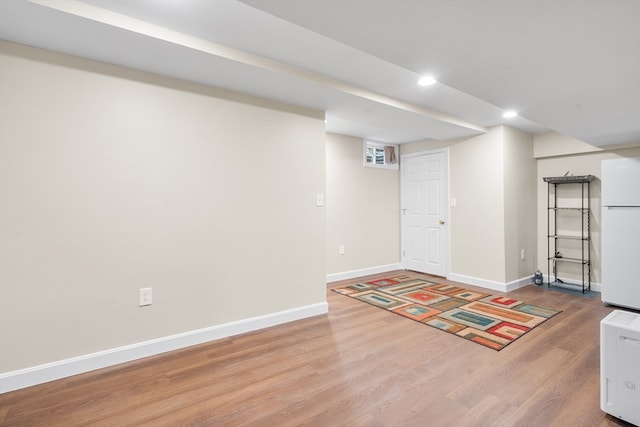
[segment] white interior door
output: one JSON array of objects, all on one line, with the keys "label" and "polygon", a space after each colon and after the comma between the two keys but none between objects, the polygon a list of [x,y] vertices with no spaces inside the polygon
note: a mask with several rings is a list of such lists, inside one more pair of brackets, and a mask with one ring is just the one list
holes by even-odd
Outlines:
[{"label": "white interior door", "polygon": [[417,155],[411,155],[403,156],[401,165],[402,231],[402,261],[405,269],[417,271],[446,277],[447,271],[448,245],[447,202],[448,198],[447,171],[447,151],[438,151]]}]

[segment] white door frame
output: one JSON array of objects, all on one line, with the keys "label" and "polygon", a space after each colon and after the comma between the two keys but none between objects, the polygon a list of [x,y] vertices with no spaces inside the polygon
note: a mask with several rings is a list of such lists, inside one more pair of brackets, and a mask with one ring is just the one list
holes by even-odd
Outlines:
[{"label": "white door frame", "polygon": [[445,236],[445,248],[443,248],[445,271],[445,278],[450,275],[450,239],[451,226],[449,205],[450,207],[449,166],[449,147],[445,147],[436,149],[404,154],[400,156],[401,158],[400,166],[401,178],[400,200],[401,210],[400,214],[401,218],[401,241],[400,254],[402,267],[406,269],[405,258],[403,253],[406,242],[406,235],[405,231],[406,223],[402,204],[404,200],[405,183],[404,172],[402,168],[404,159],[433,154],[444,153],[445,162],[444,181],[443,189],[445,202],[444,207],[446,225]]}]

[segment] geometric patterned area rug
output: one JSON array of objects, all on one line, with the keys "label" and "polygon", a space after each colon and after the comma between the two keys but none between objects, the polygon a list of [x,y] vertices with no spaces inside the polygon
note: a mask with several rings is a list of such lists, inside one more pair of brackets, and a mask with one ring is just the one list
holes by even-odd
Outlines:
[{"label": "geometric patterned area rug", "polygon": [[333,289],[336,292],[458,336],[498,351],[505,347],[550,318],[561,312],[550,308],[532,304],[502,296],[496,296],[466,289],[461,287],[428,281],[405,275],[398,275],[391,277],[364,282]]}]

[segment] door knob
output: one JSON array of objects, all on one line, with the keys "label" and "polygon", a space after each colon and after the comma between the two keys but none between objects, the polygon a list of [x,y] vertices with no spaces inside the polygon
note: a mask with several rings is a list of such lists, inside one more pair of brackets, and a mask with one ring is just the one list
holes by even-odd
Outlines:
[{"label": "door knob", "polygon": [[439,222],[441,225],[445,224],[445,221],[444,220],[440,220]]}]

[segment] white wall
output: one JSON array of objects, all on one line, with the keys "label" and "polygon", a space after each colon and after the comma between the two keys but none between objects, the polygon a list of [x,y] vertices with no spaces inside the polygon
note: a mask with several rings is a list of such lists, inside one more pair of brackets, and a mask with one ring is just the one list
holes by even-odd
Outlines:
[{"label": "white wall", "polygon": [[[333,134],[326,134],[327,184],[326,210],[327,214],[327,272],[330,280],[334,277],[343,277],[344,273],[368,271],[382,266],[397,265],[400,261],[400,171],[394,170],[363,167],[363,139]],[[339,245],[344,245],[345,251],[344,255],[339,254]]]},{"label": "white wall", "polygon": [[[0,337],[0,373],[216,325],[325,302],[325,210],[315,206],[315,194],[325,192],[325,139],[322,113],[297,110],[265,101],[72,57],[4,42],[0,43]],[[153,306],[138,308],[138,288],[153,287]]]}]

